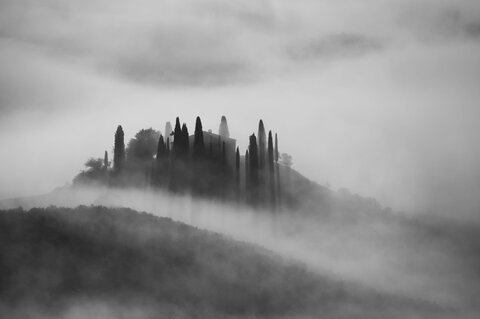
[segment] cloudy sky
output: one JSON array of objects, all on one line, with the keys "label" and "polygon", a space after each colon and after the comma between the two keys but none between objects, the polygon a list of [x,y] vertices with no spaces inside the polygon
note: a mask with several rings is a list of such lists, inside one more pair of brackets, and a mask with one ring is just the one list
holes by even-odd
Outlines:
[{"label": "cloudy sky", "polygon": [[262,118],[268,129],[278,132],[281,151],[292,155],[295,169],[321,184],[329,183],[333,188],[346,187],[355,193],[373,197],[397,210],[428,211],[459,216],[477,214],[480,210],[480,104],[480,2],[476,0],[295,0],[249,0],[237,1],[215,0],[146,0],[124,1],[102,0],[67,1],[61,0],[0,0],[0,198],[45,192],[69,182],[89,156],[102,157],[104,149],[112,151],[115,126],[122,124],[128,139],[141,128],[152,127],[163,131],[165,122],[179,116],[192,130],[196,115],[201,116],[205,127],[217,130],[221,115],[226,115],[232,132],[244,152],[249,134],[256,130],[258,119]]}]

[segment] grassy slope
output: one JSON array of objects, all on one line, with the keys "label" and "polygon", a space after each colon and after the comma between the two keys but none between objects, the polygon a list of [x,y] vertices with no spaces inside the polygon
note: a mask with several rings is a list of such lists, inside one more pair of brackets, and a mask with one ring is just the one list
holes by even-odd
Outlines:
[{"label": "grassy slope", "polygon": [[202,318],[251,317],[274,318],[280,317],[325,318],[407,318],[419,313],[429,316],[439,310],[430,306],[392,296],[387,296],[310,273],[301,266],[280,258],[258,247],[233,241],[219,235],[144,213],[137,213],[128,209],[109,209],[101,207],[81,207],[74,209],[33,209],[27,212],[17,211],[0,211],[0,317],[39,318],[42,313],[47,317],[70,317],[65,314],[77,309],[75,318],[89,318],[97,316],[95,309],[105,318],[113,317],[138,318],[170,318],[195,317]]}]

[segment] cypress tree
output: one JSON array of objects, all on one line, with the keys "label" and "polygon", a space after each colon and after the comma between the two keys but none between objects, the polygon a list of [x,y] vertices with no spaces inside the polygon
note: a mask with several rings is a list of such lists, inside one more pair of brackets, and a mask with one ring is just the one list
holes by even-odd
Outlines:
[{"label": "cypress tree", "polygon": [[273,132],[269,131],[268,138],[268,156],[267,158],[268,162],[268,166],[270,170],[273,170],[274,158],[274,151],[273,144],[272,133]]},{"label": "cypress tree", "polygon": [[189,152],[189,135],[187,127],[185,123],[184,123],[182,127],[181,135],[182,147],[182,152],[184,156],[187,156]]},{"label": "cypress tree", "polygon": [[117,128],[115,135],[114,148],[114,171],[116,172],[120,172],[123,168],[125,160],[125,151],[124,134],[123,129],[121,125],[120,124]]},{"label": "cypress tree", "polygon": [[272,209],[275,210],[275,206],[276,202],[275,195],[274,164],[274,151],[272,133],[273,132],[269,131],[268,138],[268,155],[267,160],[268,158],[269,178],[269,186]]},{"label": "cypress tree", "polygon": [[266,156],[266,134],[264,126],[263,120],[259,120],[258,135],[258,153],[259,167],[261,171],[265,168]]},{"label": "cypress tree", "polygon": [[225,116],[222,116],[221,121],[219,128],[219,135],[224,138],[229,138],[230,136],[227,121]]},{"label": "cypress tree", "polygon": [[249,139],[249,159],[250,181],[253,187],[257,187],[259,182],[258,173],[259,166],[258,153],[257,140],[255,134],[252,134]]},{"label": "cypress tree", "polygon": [[245,185],[247,190],[248,190],[250,182],[250,178],[249,173],[250,175],[249,168],[249,153],[248,148],[245,153]]},{"label": "cypress tree", "polygon": [[162,137],[161,133],[158,141],[157,152],[156,158],[157,162],[165,158],[167,154],[167,150],[165,144],[163,136]]},{"label": "cypress tree", "polygon": [[193,151],[193,155],[194,159],[199,159],[204,157],[205,153],[205,146],[204,141],[203,130],[201,121],[200,117],[197,116],[196,121],[194,137]]},{"label": "cypress tree", "polygon": [[235,162],[235,166],[237,174],[238,179],[239,177],[240,165],[240,158],[239,147],[237,147],[236,151]]},{"label": "cypress tree", "polygon": [[239,201],[240,197],[240,156],[239,147],[236,148],[235,159],[235,171],[236,189],[236,200]]},{"label": "cypress tree", "polygon": [[275,133],[275,148],[274,153],[275,151],[274,158],[276,163],[278,163],[279,158],[278,145],[278,140],[277,133]]},{"label": "cypress tree", "polygon": [[173,140],[173,152],[175,156],[177,156],[181,153],[182,145],[182,129],[181,129],[179,117],[177,117],[174,131]]},{"label": "cypress tree", "polygon": [[274,155],[276,175],[276,191],[278,204],[281,206],[282,204],[282,193],[280,177],[280,171],[278,162],[279,158],[278,143],[278,138],[277,134],[275,134],[275,138]]},{"label": "cypress tree", "polygon": [[108,153],[105,149],[104,156],[104,169],[107,170],[109,165],[108,158]]}]

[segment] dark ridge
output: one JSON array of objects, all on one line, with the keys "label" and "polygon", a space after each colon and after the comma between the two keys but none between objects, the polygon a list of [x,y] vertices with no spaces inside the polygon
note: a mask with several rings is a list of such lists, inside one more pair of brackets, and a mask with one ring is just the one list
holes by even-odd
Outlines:
[{"label": "dark ridge", "polygon": [[[118,318],[305,318],[403,318],[419,314],[438,317],[443,310],[421,302],[380,293],[311,273],[303,266],[281,258],[260,247],[237,242],[217,234],[197,229],[178,222],[125,208],[110,209],[96,206],[81,206],[74,209],[52,207],[41,209],[0,211],[0,316],[6,318],[61,318],[69,311],[92,311],[98,307]],[[133,316],[132,309],[138,310]]]}]

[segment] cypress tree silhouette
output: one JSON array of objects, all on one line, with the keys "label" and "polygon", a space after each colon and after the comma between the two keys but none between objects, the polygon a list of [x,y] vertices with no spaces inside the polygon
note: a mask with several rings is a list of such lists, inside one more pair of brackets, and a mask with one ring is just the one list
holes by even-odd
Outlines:
[{"label": "cypress tree silhouette", "polygon": [[166,158],[167,154],[167,151],[163,136],[160,133],[160,136],[158,142],[156,158],[157,162],[158,162]]},{"label": "cypress tree silhouette", "polygon": [[219,128],[219,135],[224,138],[229,138],[230,136],[230,135],[226,118],[225,116],[222,116],[221,121]]},{"label": "cypress tree silhouette", "polygon": [[108,157],[108,153],[105,149],[104,156],[104,161],[103,166],[105,170],[107,170],[109,165]]},{"label": "cypress tree silhouette", "polygon": [[125,160],[125,152],[124,133],[123,129],[121,125],[120,124],[117,128],[115,135],[114,148],[114,171],[118,173],[119,172],[123,169]]},{"label": "cypress tree silhouette", "polygon": [[275,164],[276,172],[276,187],[277,201],[279,205],[282,205],[282,193],[281,186],[280,171],[278,162],[279,158],[278,143],[278,138],[277,134],[275,134],[275,138],[274,155]]},{"label": "cypress tree silhouette", "polygon": [[152,181],[156,184],[160,184],[161,180],[161,175],[163,176],[166,168],[168,155],[167,150],[167,148],[165,144],[163,136],[162,137],[161,133],[158,141],[156,159],[156,165],[153,165],[153,161],[152,163],[153,167],[152,168]]},{"label": "cypress tree silhouette", "polygon": [[252,205],[257,205],[259,201],[259,193],[258,195],[259,187],[259,170],[258,153],[257,140],[254,133],[249,137],[249,183],[247,191],[249,195],[249,200]]},{"label": "cypress tree silhouette", "polygon": [[275,197],[275,191],[274,170],[274,151],[272,133],[273,132],[269,131],[268,138],[268,155],[267,159],[269,171],[269,185],[271,204],[273,209],[275,209],[276,200]]},{"label": "cypress tree silhouette", "polygon": [[259,167],[260,171],[265,169],[266,155],[266,134],[264,126],[263,120],[259,120],[258,135],[258,153]]},{"label": "cypress tree silhouette", "polygon": [[250,172],[249,161],[250,161],[249,157],[249,153],[248,148],[245,153],[245,183],[246,191],[248,192],[250,184]]},{"label": "cypress tree silhouette", "polygon": [[203,130],[201,121],[200,117],[197,116],[196,121],[194,137],[193,152],[193,156],[195,160],[199,159],[204,158],[205,152],[205,146],[204,141]]},{"label": "cypress tree silhouette", "polygon": [[258,176],[259,165],[258,154],[257,140],[255,134],[252,134],[249,139],[249,162],[250,178],[251,186],[254,187],[258,186],[259,181]]},{"label": "cypress tree silhouette", "polygon": [[185,157],[187,157],[189,152],[189,136],[188,129],[185,123],[184,123],[182,127],[181,135],[182,147],[182,155]]},{"label": "cypress tree silhouette", "polygon": [[240,167],[240,158],[239,147],[237,147],[236,150],[235,161],[236,175],[239,180],[240,175],[239,177]]},{"label": "cypress tree silhouette", "polygon": [[235,159],[235,172],[236,190],[236,200],[239,201],[240,199],[240,156],[239,147],[236,148]]},{"label": "cypress tree silhouette", "polygon": [[179,117],[177,117],[174,131],[173,140],[173,153],[176,157],[177,156],[183,151],[181,151],[182,147],[182,129],[181,129]]},{"label": "cypress tree silhouette", "polygon": [[169,157],[170,155],[170,137],[167,136],[166,145],[166,156]]},{"label": "cypress tree silhouette", "polygon": [[274,159],[277,164],[279,159],[278,144],[278,140],[277,133],[275,133],[275,148],[274,153],[275,151],[274,158]]},{"label": "cypress tree silhouette", "polygon": [[272,133],[273,132],[269,131],[268,138],[268,155],[267,159],[268,165],[269,168],[273,169],[274,157],[274,151],[273,144]]}]

